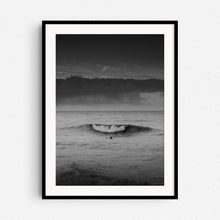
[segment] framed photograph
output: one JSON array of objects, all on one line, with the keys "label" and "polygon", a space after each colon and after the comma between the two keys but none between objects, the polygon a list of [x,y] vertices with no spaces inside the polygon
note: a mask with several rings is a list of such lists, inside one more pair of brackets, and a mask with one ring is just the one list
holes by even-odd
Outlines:
[{"label": "framed photograph", "polygon": [[42,40],[43,86],[43,158],[42,195],[43,199],[177,199],[178,195],[177,128],[177,96],[178,90],[177,86],[178,36],[178,21],[43,21]]}]

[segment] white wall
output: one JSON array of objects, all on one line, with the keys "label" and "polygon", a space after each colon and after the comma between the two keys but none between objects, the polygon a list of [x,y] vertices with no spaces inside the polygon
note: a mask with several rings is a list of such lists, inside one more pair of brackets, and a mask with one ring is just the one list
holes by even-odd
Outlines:
[{"label": "white wall", "polygon": [[[1,70],[0,93],[0,220],[31,219],[76,219],[80,220],[115,219],[137,220],[146,219],[156,220],[167,219],[197,219],[202,220],[213,219],[220,219],[220,123],[220,17],[218,0],[203,1],[195,0],[178,1],[174,0],[135,1],[115,0],[108,1],[100,0],[83,0],[73,1],[63,0],[39,1],[21,0],[17,1],[8,0],[0,2],[0,66]],[[42,19],[164,19],[179,19],[179,200],[171,201],[50,201],[41,201],[41,23]]]}]

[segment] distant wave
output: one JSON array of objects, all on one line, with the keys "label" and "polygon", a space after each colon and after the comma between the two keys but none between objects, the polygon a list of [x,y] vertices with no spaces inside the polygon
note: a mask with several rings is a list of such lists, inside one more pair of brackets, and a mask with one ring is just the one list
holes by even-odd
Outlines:
[{"label": "distant wave", "polygon": [[69,129],[78,129],[82,131],[95,132],[95,133],[106,134],[125,134],[129,135],[136,134],[142,132],[150,132],[154,129],[150,127],[138,126],[139,125],[121,124],[85,124],[83,125],[76,126],[72,127],[69,127]]}]

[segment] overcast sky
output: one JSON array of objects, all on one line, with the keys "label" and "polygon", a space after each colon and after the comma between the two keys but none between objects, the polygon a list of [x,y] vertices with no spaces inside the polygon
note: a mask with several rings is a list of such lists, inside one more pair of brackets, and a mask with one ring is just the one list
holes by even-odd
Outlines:
[{"label": "overcast sky", "polygon": [[164,35],[57,35],[56,40],[56,54],[57,78],[66,78],[72,75],[90,78],[100,77],[105,78],[123,78],[146,79],[150,78],[163,79],[164,71]]},{"label": "overcast sky", "polygon": [[[163,81],[150,81],[150,83],[142,81],[138,83],[137,79],[141,80],[148,79],[163,79],[164,71],[164,35],[57,35],[56,40],[56,61],[57,79],[64,79],[72,76],[81,76],[88,79],[82,79],[72,78],[67,80],[58,80],[56,86],[58,108],[65,108],[77,110],[140,110],[163,110]],[[116,78],[114,81],[108,78]],[[122,79],[134,79],[127,81]],[[104,79],[96,79],[94,78],[106,78]]]}]

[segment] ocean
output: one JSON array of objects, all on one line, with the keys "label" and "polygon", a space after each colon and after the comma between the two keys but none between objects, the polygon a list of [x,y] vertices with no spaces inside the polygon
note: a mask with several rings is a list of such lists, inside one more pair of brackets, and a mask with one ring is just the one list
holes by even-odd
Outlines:
[{"label": "ocean", "polygon": [[164,111],[70,111],[56,111],[56,184],[60,185],[164,185]]}]

